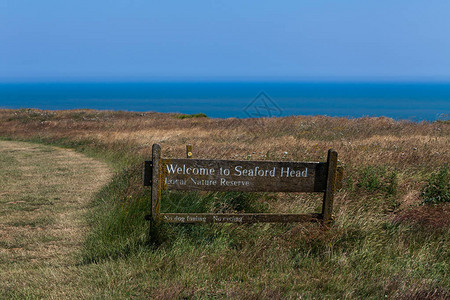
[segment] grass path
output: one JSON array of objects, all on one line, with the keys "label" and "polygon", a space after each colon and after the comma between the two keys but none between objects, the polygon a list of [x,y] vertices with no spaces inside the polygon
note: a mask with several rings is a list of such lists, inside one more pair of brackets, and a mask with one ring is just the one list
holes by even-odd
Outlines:
[{"label": "grass path", "polygon": [[72,150],[20,142],[0,141],[0,299],[17,298],[59,298],[67,296],[67,287],[76,284],[77,276],[76,272],[77,256],[87,230],[85,215],[91,198],[111,177],[111,171],[106,164],[87,157]]}]

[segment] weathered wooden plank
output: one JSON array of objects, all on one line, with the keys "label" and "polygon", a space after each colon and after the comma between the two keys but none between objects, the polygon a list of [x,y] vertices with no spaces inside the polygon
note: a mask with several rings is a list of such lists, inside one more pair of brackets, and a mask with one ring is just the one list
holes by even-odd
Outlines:
[{"label": "weathered wooden plank", "polygon": [[328,168],[326,189],[323,200],[323,205],[322,209],[323,221],[325,223],[329,223],[332,219],[332,213],[334,197],[334,193],[336,189],[336,186],[337,152],[331,149],[328,151],[327,166]]},{"label": "weathered wooden plank", "polygon": [[234,214],[226,214],[204,213],[161,213],[161,219],[163,222],[174,223],[277,223],[300,222],[317,222],[322,220],[322,214],[315,213],[307,214]]},{"label": "weathered wooden plank", "polygon": [[254,191],[269,192],[324,192],[326,187],[327,164],[319,162],[296,162],[217,160],[183,159],[162,159],[162,179],[163,189],[178,190],[230,191],[245,191],[250,192]]}]

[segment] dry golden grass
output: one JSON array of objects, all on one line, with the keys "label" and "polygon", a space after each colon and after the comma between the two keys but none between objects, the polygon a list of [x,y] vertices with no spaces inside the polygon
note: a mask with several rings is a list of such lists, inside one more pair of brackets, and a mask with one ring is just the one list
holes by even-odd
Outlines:
[{"label": "dry golden grass", "polygon": [[[434,207],[421,206],[420,193],[430,174],[450,161],[450,122],[415,123],[384,118],[366,118],[352,119],[317,116],[301,116],[265,119],[218,119],[200,118],[180,119],[172,114],[98,111],[91,110],[47,111],[26,110],[0,110],[0,137],[58,144],[106,157],[125,170],[111,187],[113,191],[102,195],[112,212],[103,219],[117,222],[102,221],[93,240],[88,264],[66,269],[63,277],[73,289],[66,297],[82,296],[112,298],[130,297],[163,299],[174,298],[239,298],[243,299],[304,298],[378,299],[383,297],[403,299],[444,299],[450,297],[448,272],[449,262],[448,242],[450,236],[448,203]],[[166,243],[157,249],[139,246],[146,229],[141,210],[147,198],[140,179],[140,161],[150,157],[152,143],[161,143],[164,157],[184,157],[187,143],[194,145],[194,158],[324,161],[329,147],[337,150],[345,171],[344,186],[335,197],[335,225],[327,231],[308,224],[275,225],[170,227]],[[266,196],[267,212],[309,212],[320,209],[320,196],[289,193]],[[130,230],[116,236],[99,247],[94,238],[108,238],[124,228]],[[72,272],[79,272],[81,277],[73,277]],[[99,248],[105,255],[97,255]]]},{"label": "dry golden grass", "polygon": [[322,159],[327,149],[331,147],[339,151],[341,161],[354,165],[364,165],[377,164],[381,161],[400,167],[409,165],[424,166],[438,166],[449,159],[449,132],[450,126],[449,122],[419,123],[397,121],[387,118],[368,118],[352,119],[317,116],[304,116],[266,119],[210,119],[206,118],[178,119],[172,114],[95,111],[89,110],[58,111],[20,110],[0,110],[0,135],[18,138],[37,138],[48,141],[63,139],[69,139],[74,142],[98,143],[106,147],[115,148],[119,145],[138,154],[148,155],[151,143],[161,143],[165,156],[181,156],[184,152],[184,144],[189,143],[193,144],[196,157],[226,158],[245,157],[251,156],[256,159],[267,159],[267,154],[277,159],[285,156],[283,152],[288,152],[285,159]]}]

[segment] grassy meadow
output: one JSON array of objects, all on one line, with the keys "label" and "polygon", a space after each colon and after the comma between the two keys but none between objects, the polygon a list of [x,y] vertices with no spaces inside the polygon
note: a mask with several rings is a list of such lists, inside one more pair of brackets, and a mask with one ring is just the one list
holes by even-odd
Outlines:
[{"label": "grassy meadow", "polygon": [[[63,209],[56,204],[15,216],[5,202],[18,201],[0,193],[2,223],[10,224],[6,228],[2,224],[0,298],[59,298],[238,299],[446,299],[450,298],[450,200],[449,188],[450,122],[444,121],[415,123],[384,118],[336,118],[321,116],[301,116],[265,119],[211,119],[202,114],[191,115],[84,110],[48,111],[30,109],[12,110],[0,110],[0,138],[4,141],[25,141],[49,155],[54,151],[75,150],[101,165],[102,173],[79,171],[85,185],[113,170],[110,181],[94,196],[84,195],[88,202],[79,213],[86,224],[78,247],[67,249],[68,241],[57,232],[48,235],[52,245],[70,253],[70,259],[58,258],[43,266],[39,255],[32,259],[27,254],[45,246],[47,235],[33,235],[30,242],[19,241],[28,227],[36,231],[61,227],[57,220]],[[257,224],[247,225],[225,224],[194,225],[186,224],[164,225],[149,239],[147,222],[143,219],[150,209],[150,190],[142,186],[142,160],[150,158],[152,143],[161,144],[163,157],[185,157],[185,144],[193,144],[193,158],[268,160],[325,161],[328,149],[334,148],[345,171],[343,185],[335,196],[334,225],[326,229],[317,224]],[[192,193],[164,192],[161,211],[172,212],[279,212],[291,213],[320,212],[322,194],[286,193]],[[24,197],[30,193],[43,203],[56,201],[47,194],[45,180],[38,183],[33,191],[20,191],[14,171],[9,152],[0,157],[0,186],[13,186]],[[40,170],[55,175],[51,155]],[[22,260],[16,256],[22,247],[26,250]],[[27,158],[14,156],[22,167]],[[14,236],[14,242],[4,241],[2,236]],[[65,226],[75,228],[68,218]],[[67,176],[65,168],[59,176]],[[32,204],[21,202],[24,207]]]}]

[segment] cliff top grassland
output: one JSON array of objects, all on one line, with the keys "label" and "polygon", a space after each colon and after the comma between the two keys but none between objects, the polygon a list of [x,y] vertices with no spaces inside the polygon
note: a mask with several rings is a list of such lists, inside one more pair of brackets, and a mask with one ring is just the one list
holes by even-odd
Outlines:
[{"label": "cliff top grassland", "polygon": [[[96,297],[120,298],[127,297],[160,299],[177,298],[268,298],[413,299],[448,299],[450,295],[450,196],[449,191],[450,125],[448,121],[422,122],[398,121],[388,118],[342,118],[319,116],[299,116],[258,119],[213,119],[202,114],[190,115],[137,112],[83,110],[47,111],[32,109],[9,110],[4,108],[0,113],[0,139],[16,140],[74,149],[92,158],[108,163],[115,173],[111,180],[91,201],[85,215],[88,224],[83,245],[78,252],[76,261],[54,267],[59,271],[43,273],[49,281],[52,276],[62,279],[48,289],[58,289],[57,293],[40,288],[43,279],[29,280],[16,290],[2,274],[2,293],[9,297],[50,297],[56,295],[63,298]],[[148,223],[143,219],[149,210],[149,190],[142,186],[142,161],[151,157],[152,143],[161,144],[163,157],[181,158],[185,156],[185,144],[193,144],[193,158],[212,159],[326,161],[327,149],[334,148],[345,171],[342,188],[336,193],[333,225],[326,229],[317,224],[256,224],[164,225],[150,242],[148,235]],[[164,192],[161,211],[180,212],[281,212],[291,213],[318,212],[321,207],[321,195],[297,193],[196,193]],[[34,266],[21,263],[8,262],[21,275]],[[34,226],[35,230],[53,225],[39,223]],[[0,247],[10,251],[5,242]]]}]

